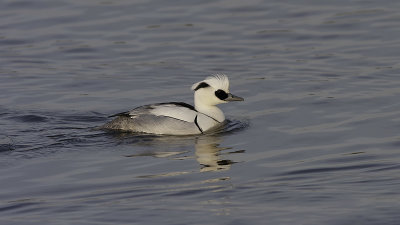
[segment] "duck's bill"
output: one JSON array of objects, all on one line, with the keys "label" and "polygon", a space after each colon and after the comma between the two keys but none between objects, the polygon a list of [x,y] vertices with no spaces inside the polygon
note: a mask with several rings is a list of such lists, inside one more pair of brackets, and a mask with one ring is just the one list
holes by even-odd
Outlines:
[{"label": "duck's bill", "polygon": [[230,93],[228,93],[228,97],[225,99],[223,100],[228,101],[244,101],[244,99],[240,97],[233,95]]}]

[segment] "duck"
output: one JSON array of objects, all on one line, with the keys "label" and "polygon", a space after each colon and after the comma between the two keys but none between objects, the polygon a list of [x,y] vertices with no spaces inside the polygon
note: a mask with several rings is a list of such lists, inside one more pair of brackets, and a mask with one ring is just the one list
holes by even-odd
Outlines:
[{"label": "duck", "polygon": [[223,125],[225,121],[225,115],[216,105],[236,101],[245,101],[242,97],[235,96],[229,92],[229,78],[224,74],[217,74],[205,78],[204,80],[196,83],[191,86],[191,90],[194,91],[194,106],[183,102],[167,102],[144,105],[125,112],[114,114],[109,117],[115,117],[112,121],[108,122],[101,127],[105,129],[125,131],[130,132],[163,135],[192,135],[203,134],[218,127]]}]

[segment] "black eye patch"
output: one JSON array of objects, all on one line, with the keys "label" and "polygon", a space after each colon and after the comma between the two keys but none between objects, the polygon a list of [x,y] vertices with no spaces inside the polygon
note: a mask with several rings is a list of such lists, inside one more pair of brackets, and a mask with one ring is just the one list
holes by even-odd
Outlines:
[{"label": "black eye patch", "polygon": [[210,86],[210,85],[204,82],[202,82],[193,90],[196,91],[201,88],[205,88]]},{"label": "black eye patch", "polygon": [[227,98],[228,96],[228,94],[224,91],[220,89],[216,91],[215,92],[216,97],[217,97],[221,100],[223,100]]}]

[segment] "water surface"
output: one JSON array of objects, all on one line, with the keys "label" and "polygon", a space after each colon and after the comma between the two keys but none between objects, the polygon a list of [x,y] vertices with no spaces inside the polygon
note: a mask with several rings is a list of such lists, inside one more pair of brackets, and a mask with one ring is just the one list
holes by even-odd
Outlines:
[{"label": "water surface", "polygon": [[[400,219],[400,151],[400,87],[399,71],[400,45],[400,4],[396,1],[232,1],[228,0],[214,1],[55,1],[40,0],[36,1],[2,1],[0,8],[0,224],[280,224],[397,224]],[[108,115],[128,110],[144,104],[171,101],[194,102],[190,86],[213,73],[226,73],[230,77],[232,93],[245,98],[244,102],[226,104],[221,107],[230,121],[225,131],[208,135],[180,137],[107,132],[94,129],[108,121]]]}]

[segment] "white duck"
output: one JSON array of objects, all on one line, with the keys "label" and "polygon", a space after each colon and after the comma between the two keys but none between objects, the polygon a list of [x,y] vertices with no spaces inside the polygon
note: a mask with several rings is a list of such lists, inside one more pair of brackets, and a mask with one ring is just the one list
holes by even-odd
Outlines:
[{"label": "white duck", "polygon": [[154,134],[183,135],[201,134],[223,123],[225,119],[224,113],[215,105],[232,101],[243,101],[243,98],[232,95],[229,91],[229,81],[227,76],[222,74],[217,74],[197,83],[193,84],[191,89],[194,91],[194,101],[195,107],[182,102],[174,102],[160,103],[141,106],[129,111],[113,115],[110,117],[118,117],[102,126],[102,128]]}]

